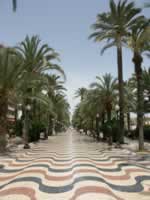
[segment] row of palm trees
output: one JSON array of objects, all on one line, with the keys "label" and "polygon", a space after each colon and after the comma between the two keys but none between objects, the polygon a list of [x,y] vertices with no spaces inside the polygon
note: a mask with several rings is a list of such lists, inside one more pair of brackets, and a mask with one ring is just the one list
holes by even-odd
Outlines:
[{"label": "row of palm trees", "polygon": [[13,48],[1,46],[0,51],[0,134],[1,140],[5,140],[5,136],[8,132],[8,126],[7,119],[8,107],[11,103],[16,110],[16,114],[21,108],[22,115],[23,131],[27,145],[28,143],[29,121],[36,121],[37,124],[41,123],[45,123],[44,125],[47,129],[47,133],[50,132],[50,124],[51,124],[57,121],[60,125],[67,126],[69,123],[69,105],[66,99],[64,92],[66,90],[64,87],[64,83],[66,79],[65,74],[62,68],[57,64],[59,60],[59,54],[55,50],[51,48],[47,44],[43,44],[37,35],[32,37],[27,36],[18,46]]},{"label": "row of palm trees", "polygon": [[125,112],[124,104],[125,106],[124,99],[123,62],[122,49],[125,46],[131,49],[133,53],[133,57],[132,61],[133,61],[135,67],[135,71],[137,82],[137,91],[138,101],[137,105],[138,125],[139,135],[140,139],[139,148],[141,151],[144,147],[143,132],[143,107],[142,84],[142,72],[143,52],[149,52],[150,48],[150,28],[149,23],[150,25],[150,20],[141,14],[141,9],[136,7],[134,2],[132,2],[125,0],[120,0],[116,4],[114,0],[110,0],[109,5],[109,10],[110,11],[98,14],[97,17],[96,23],[92,25],[94,32],[90,36],[90,38],[93,38],[95,42],[100,42],[104,41],[106,44],[100,53],[104,53],[105,50],[114,46],[116,47],[117,55],[118,80],[119,84],[118,83],[119,96],[120,122],[119,126],[120,130],[120,142],[123,142],[124,130],[124,110]]},{"label": "row of palm trees", "polygon": [[[74,112],[72,122],[74,127],[79,129],[83,129],[86,133],[88,129],[93,135],[97,134],[97,139],[99,139],[99,132],[103,130],[104,125],[108,126],[107,127],[107,131],[109,131],[109,127],[114,128],[115,126],[115,134],[119,133],[116,138],[116,142],[121,142],[120,135],[120,131],[117,130],[117,126],[119,125],[118,121],[120,116],[119,109],[119,102],[118,87],[119,83],[117,78],[114,78],[111,74],[107,73],[105,75],[96,77],[96,81],[90,84],[89,88],[79,88],[76,92],[75,97],[80,97],[80,102],[77,106]],[[137,113],[137,102],[138,104],[137,97],[137,82],[134,74],[133,76],[123,83],[124,95],[124,119],[126,119],[126,129],[129,136],[131,133],[131,120],[130,113]],[[143,113],[147,113],[150,112],[149,96],[150,96],[149,92],[150,92],[149,84],[150,78],[150,67],[147,71],[145,68],[142,74],[143,88],[144,104]],[[97,116],[99,121],[99,126],[97,131]],[[110,135],[106,131],[106,136],[112,137],[112,132]],[[110,143],[112,144],[112,138],[109,139]]]}]

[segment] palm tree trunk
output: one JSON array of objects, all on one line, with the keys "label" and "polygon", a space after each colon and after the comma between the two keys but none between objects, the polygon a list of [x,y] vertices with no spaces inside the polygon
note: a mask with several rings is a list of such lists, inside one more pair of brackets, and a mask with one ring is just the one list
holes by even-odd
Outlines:
[{"label": "palm tree trunk", "polygon": [[15,135],[17,130],[17,126],[18,114],[18,107],[16,103],[15,108]]},{"label": "palm tree trunk", "polygon": [[110,123],[111,119],[111,110],[109,110],[111,109],[107,110],[107,119]]},{"label": "palm tree trunk", "polygon": [[32,104],[33,108],[33,114],[32,112],[33,118],[37,120],[37,101],[35,99],[33,102],[33,106]]},{"label": "palm tree trunk", "polygon": [[99,137],[99,125],[100,117],[98,116],[96,116],[96,138],[98,142],[100,138]]},{"label": "palm tree trunk", "polygon": [[53,122],[52,118],[54,118],[50,115],[52,114],[49,114],[49,126],[48,135],[51,136],[53,135]]},{"label": "palm tree trunk", "polygon": [[[108,142],[109,145],[112,145],[113,140],[112,135],[112,128],[109,133]],[[107,109],[107,119],[110,124],[111,122],[111,109],[109,109],[111,108]]]},{"label": "palm tree trunk", "polygon": [[102,115],[102,125],[104,125],[105,121],[105,112],[103,112]]},{"label": "palm tree trunk", "polygon": [[135,65],[135,69],[137,82],[137,123],[139,124],[137,124],[139,135],[139,151],[144,150],[144,140],[143,123],[143,112],[144,106],[143,89],[143,85],[142,81],[143,83],[142,76],[142,70],[141,66],[143,61],[142,57],[139,53],[135,52],[134,53],[133,61]]},{"label": "palm tree trunk", "polygon": [[38,109],[38,120],[40,124],[41,122],[41,107],[39,102]]},{"label": "palm tree trunk", "polygon": [[119,100],[120,116],[119,114],[120,118],[119,121],[120,121],[119,125],[120,123],[119,130],[120,134],[119,138],[119,142],[122,143],[124,142],[124,97],[123,88],[124,90],[123,85],[123,71],[122,56],[122,48],[121,43],[119,46],[118,44],[117,51],[117,57],[118,69],[118,73],[119,89]]},{"label": "palm tree trunk", "polygon": [[130,117],[130,112],[128,110],[127,115],[127,123],[128,129],[128,133],[129,135],[131,130],[130,129],[130,120],[131,122]]},{"label": "palm tree trunk", "polygon": [[0,152],[4,152],[6,147],[6,134],[8,133],[7,130],[7,122],[6,124],[7,118],[7,108],[8,110],[7,98],[4,92],[0,91]]},{"label": "palm tree trunk", "polygon": [[24,124],[24,129],[25,133],[24,136],[25,142],[25,146],[28,142],[28,134],[29,128],[28,124],[29,126],[28,121],[28,115],[27,111],[25,111],[25,115]]},{"label": "palm tree trunk", "polygon": [[28,143],[29,141],[29,127],[30,129],[29,125],[30,121],[29,116],[29,111],[31,110],[28,110],[27,106],[29,103],[29,99],[27,96],[24,100],[23,106],[24,114],[23,129],[24,143],[24,149],[29,149],[30,147]]},{"label": "palm tree trunk", "polygon": [[92,116],[91,120],[90,133],[92,134],[94,131],[94,121],[95,121]]},{"label": "palm tree trunk", "polygon": [[8,107],[7,100],[6,96],[4,92],[0,91],[0,134],[1,136],[5,136],[7,133],[7,126],[6,128],[7,122],[6,124],[7,118],[7,111]]}]

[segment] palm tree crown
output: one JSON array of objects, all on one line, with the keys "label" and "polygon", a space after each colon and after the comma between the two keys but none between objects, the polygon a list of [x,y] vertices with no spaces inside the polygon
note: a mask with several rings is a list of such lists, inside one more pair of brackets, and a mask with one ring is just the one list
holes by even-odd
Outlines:
[{"label": "palm tree crown", "polygon": [[75,96],[76,97],[80,97],[81,99],[81,101],[83,101],[85,94],[86,96],[87,90],[87,89],[83,87],[81,88],[80,88],[76,91]]},{"label": "palm tree crown", "polygon": [[97,42],[103,41],[101,40],[105,40],[109,43],[102,49],[102,53],[108,48],[112,47],[113,46],[118,46],[124,39],[128,32],[128,30],[132,25],[136,23],[137,18],[141,18],[141,16],[136,17],[141,11],[141,9],[139,8],[135,8],[134,2],[132,2],[128,3],[127,0],[122,1],[120,0],[118,4],[115,4],[114,0],[110,0],[110,11],[107,13],[98,14],[97,17],[96,23],[92,25],[92,27],[95,31],[94,33],[90,35],[90,38],[95,38],[93,39]]}]

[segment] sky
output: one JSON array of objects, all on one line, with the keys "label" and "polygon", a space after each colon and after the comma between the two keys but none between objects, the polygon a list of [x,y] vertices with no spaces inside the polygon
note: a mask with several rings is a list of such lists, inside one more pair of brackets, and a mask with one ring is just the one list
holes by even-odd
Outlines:
[{"label": "sky", "polygon": [[[95,81],[95,77],[103,75],[106,73],[112,73],[113,77],[117,77],[116,49],[114,48],[107,50],[102,57],[100,51],[104,44],[102,43],[95,43],[91,40],[87,39],[92,32],[91,25],[95,22],[97,14],[109,10],[109,0],[18,0],[18,5],[16,14],[12,10],[12,0],[0,0],[0,43],[6,45],[10,45],[14,46],[24,39],[27,34],[30,36],[35,35],[39,36],[43,43],[48,43],[50,47],[54,48],[60,54],[61,62],[60,64],[63,68],[67,76],[66,86],[68,90],[66,95],[71,106],[71,111],[73,111],[75,106],[80,100],[74,97],[75,91],[80,87],[88,87],[90,83]],[[124,79],[126,80],[134,71],[134,67],[132,61],[132,52],[128,49],[123,49],[123,59]],[[134,0],[137,5],[142,7],[147,0]],[[145,58],[142,66],[149,67],[149,60]],[[144,9],[143,12],[145,16],[150,17],[149,9]]]}]

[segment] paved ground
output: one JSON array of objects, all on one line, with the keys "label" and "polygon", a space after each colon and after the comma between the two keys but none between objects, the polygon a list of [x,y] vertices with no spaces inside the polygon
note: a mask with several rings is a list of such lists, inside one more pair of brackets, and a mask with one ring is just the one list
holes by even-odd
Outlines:
[{"label": "paved ground", "polygon": [[67,133],[51,137],[48,141],[44,141],[33,146],[30,150],[25,152],[22,150],[17,151],[7,156],[0,158],[0,162],[4,167],[0,169],[0,200],[101,200],[137,200],[138,198],[141,200],[150,200],[150,156],[139,156],[127,150],[113,149],[108,149],[107,145],[91,141],[92,139],[85,136],[81,136],[75,132],[68,131]]}]

